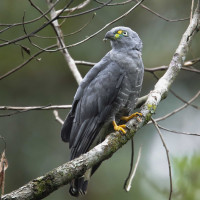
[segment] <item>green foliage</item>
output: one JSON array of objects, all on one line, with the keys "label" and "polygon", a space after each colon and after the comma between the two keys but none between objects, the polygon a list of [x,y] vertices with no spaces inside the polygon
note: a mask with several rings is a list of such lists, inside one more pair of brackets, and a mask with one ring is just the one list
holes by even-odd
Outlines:
[{"label": "green foliage", "polygon": [[173,162],[174,163],[175,181],[176,184],[174,192],[174,199],[179,200],[199,200],[200,198],[200,155],[198,154],[194,154],[193,156],[189,158],[190,157],[175,158]]}]

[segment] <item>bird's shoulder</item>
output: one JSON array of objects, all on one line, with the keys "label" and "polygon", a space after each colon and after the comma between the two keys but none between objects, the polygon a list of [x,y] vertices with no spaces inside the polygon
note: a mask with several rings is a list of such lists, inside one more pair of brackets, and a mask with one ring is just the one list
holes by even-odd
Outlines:
[{"label": "bird's shoulder", "polygon": [[85,76],[80,85],[75,95],[74,100],[79,100],[83,94],[86,88],[88,88],[92,84],[94,85],[93,88],[98,85],[100,80],[105,79],[107,78],[108,80],[106,81],[111,81],[113,80],[109,79],[112,75],[113,77],[113,73],[116,75],[122,72],[119,72],[119,64],[115,61],[111,59],[111,51],[110,51],[97,63],[93,66]]}]

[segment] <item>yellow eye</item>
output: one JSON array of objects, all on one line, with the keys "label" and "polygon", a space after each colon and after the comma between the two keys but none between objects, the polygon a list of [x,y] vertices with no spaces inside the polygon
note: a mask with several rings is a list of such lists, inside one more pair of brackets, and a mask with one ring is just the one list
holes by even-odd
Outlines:
[{"label": "yellow eye", "polygon": [[128,36],[128,32],[124,31],[122,34],[125,36]]}]

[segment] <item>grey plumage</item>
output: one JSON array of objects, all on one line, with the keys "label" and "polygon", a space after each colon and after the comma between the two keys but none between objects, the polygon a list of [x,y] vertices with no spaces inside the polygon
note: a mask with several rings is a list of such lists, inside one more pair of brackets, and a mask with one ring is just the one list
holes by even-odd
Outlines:
[{"label": "grey plumage", "polygon": [[[136,32],[127,27],[120,26],[112,29],[106,33],[105,38],[110,39],[112,48],[112,50],[107,53],[86,75],[80,85],[75,95],[71,110],[68,115],[61,130],[61,136],[63,141],[68,142],[71,150],[70,160],[75,158],[88,151],[91,147],[103,140],[106,134],[108,134],[113,121],[119,122],[121,117],[132,114],[142,86],[144,69],[141,56],[142,46],[142,42]],[[72,181],[70,191],[71,194],[75,196],[86,193],[87,185],[87,181],[82,177]],[[98,166],[94,166],[90,173],[93,174],[100,164]]]}]

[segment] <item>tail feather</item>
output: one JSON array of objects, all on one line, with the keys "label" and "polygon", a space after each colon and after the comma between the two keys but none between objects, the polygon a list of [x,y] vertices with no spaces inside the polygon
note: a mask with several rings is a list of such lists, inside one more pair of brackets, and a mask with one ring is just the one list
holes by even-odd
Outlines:
[{"label": "tail feather", "polygon": [[87,188],[89,180],[90,180],[92,169],[88,169],[82,177],[75,179],[71,182],[71,187],[70,185],[69,193],[73,196],[79,197],[77,196],[81,195],[85,195],[87,192]]},{"label": "tail feather", "polygon": [[84,177],[83,177],[76,179],[71,182],[71,187],[70,185],[69,193],[73,196],[78,197],[80,195],[85,195],[87,192],[88,180],[85,180]]}]

